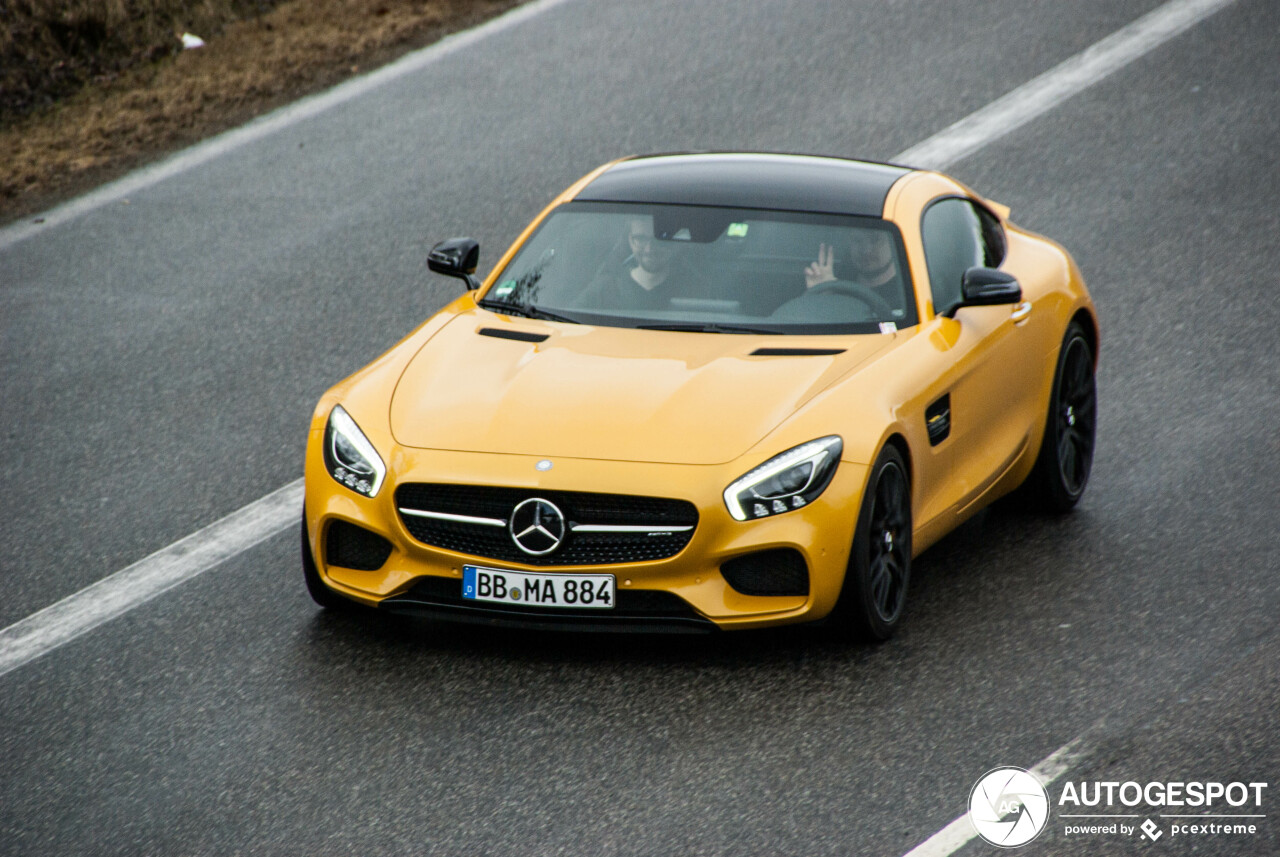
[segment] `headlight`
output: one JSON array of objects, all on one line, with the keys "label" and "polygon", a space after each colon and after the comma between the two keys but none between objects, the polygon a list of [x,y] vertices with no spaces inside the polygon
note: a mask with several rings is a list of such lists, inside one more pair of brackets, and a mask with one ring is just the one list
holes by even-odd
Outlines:
[{"label": "headlight", "polygon": [[354,491],[372,498],[378,493],[386,473],[385,466],[374,448],[347,412],[340,406],[335,406],[330,415],[326,429],[324,441],[324,458],[327,470],[335,480]]},{"label": "headlight", "polygon": [[765,462],[729,485],[723,494],[726,506],[734,519],[742,521],[770,516],[803,507],[818,497],[829,484],[835,472],[842,450],[842,439],[838,436],[829,436],[800,445]]}]

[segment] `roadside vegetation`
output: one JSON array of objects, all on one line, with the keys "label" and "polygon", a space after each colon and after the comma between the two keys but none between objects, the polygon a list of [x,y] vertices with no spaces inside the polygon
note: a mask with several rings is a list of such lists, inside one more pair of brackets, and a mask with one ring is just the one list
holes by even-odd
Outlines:
[{"label": "roadside vegetation", "polygon": [[[0,3],[0,224],[33,213],[165,153],[244,122],[265,111],[365,71],[514,6],[519,0],[9,0]],[[200,37],[204,47],[183,49],[184,32]]]}]

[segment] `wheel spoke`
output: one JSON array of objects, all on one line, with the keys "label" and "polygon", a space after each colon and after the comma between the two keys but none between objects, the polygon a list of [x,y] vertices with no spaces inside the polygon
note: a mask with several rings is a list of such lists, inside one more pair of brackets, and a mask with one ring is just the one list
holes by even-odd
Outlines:
[{"label": "wheel spoke", "polygon": [[885,481],[887,483],[886,498],[889,514],[901,508],[902,486],[896,470],[888,475]]},{"label": "wheel spoke", "polygon": [[1066,457],[1069,453],[1072,442],[1072,432],[1070,428],[1064,427],[1059,437],[1057,446],[1059,462],[1065,462]]},{"label": "wheel spoke", "polygon": [[891,619],[896,615],[897,609],[898,594],[900,590],[900,575],[897,564],[889,560],[884,565],[885,572],[882,589],[877,593],[876,602],[882,617],[886,619]]},{"label": "wheel spoke", "polygon": [[1072,400],[1076,399],[1087,390],[1089,378],[1089,364],[1082,348],[1076,347],[1070,356],[1071,361],[1070,374],[1070,390]]},{"label": "wheel spoke", "polygon": [[893,522],[896,528],[900,530],[905,528],[908,524],[910,512],[909,507],[909,501],[905,487],[904,485],[898,497],[898,502],[893,517]]},{"label": "wheel spoke", "polygon": [[1070,490],[1075,491],[1080,485],[1077,464],[1078,459],[1075,445],[1070,436],[1068,436],[1064,445],[1061,460],[1061,471],[1067,482]]},{"label": "wheel spoke", "polygon": [[885,602],[890,581],[890,573],[883,558],[875,566],[871,583],[872,597],[873,602],[883,615]]},{"label": "wheel spoke", "polygon": [[900,471],[896,469],[885,472],[881,482],[885,489],[883,493],[884,507],[882,511],[882,521],[884,528],[896,536],[898,531],[903,528],[906,520],[906,508],[905,497],[906,489],[905,482]]},{"label": "wheel spoke", "polygon": [[1074,454],[1076,465],[1076,485],[1082,485],[1087,477],[1091,462],[1091,450],[1092,446],[1091,442],[1087,442],[1085,437],[1082,436],[1077,439],[1074,450]]},{"label": "wheel spoke", "polygon": [[882,532],[889,527],[893,513],[894,506],[891,500],[889,487],[882,479],[877,491],[875,513],[876,522],[873,529],[878,532]]},{"label": "wheel spoke", "polygon": [[885,517],[885,529],[895,535],[902,529],[905,523],[905,515],[902,507],[899,505],[888,511]]}]

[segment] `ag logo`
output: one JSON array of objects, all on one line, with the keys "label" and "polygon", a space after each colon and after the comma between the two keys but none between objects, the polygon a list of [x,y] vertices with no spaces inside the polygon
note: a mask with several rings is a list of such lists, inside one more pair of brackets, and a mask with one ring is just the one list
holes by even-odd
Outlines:
[{"label": "ag logo", "polygon": [[976,831],[982,839],[996,846],[1009,848],[1021,846],[1033,840],[1046,826],[1049,813],[1049,800],[1046,790],[1035,776],[1022,768],[1008,766],[994,769],[983,775],[972,788],[969,801],[969,814]]}]

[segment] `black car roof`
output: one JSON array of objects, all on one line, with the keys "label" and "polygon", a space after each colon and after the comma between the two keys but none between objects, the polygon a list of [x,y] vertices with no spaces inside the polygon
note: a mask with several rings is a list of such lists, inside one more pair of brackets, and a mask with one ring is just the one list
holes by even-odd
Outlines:
[{"label": "black car roof", "polygon": [[620,162],[594,179],[576,196],[577,200],[704,205],[874,216],[880,217],[889,188],[911,170],[898,166],[818,156],[746,153],[719,153],[645,156]]}]

